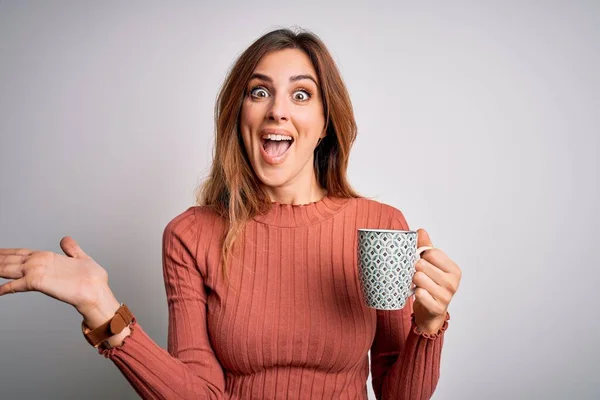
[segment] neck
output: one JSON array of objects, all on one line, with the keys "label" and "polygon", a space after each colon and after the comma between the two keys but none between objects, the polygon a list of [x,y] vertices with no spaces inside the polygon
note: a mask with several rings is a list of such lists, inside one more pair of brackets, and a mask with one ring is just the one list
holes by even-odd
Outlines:
[{"label": "neck", "polygon": [[309,184],[301,188],[294,184],[279,186],[281,187],[265,187],[266,190],[272,202],[277,202],[281,204],[287,204],[298,205],[307,204],[321,200],[327,194],[327,190],[320,186],[314,174]]}]

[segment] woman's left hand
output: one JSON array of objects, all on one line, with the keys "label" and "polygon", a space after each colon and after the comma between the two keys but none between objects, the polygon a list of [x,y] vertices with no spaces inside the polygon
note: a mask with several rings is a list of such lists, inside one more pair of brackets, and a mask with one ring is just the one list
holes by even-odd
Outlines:
[{"label": "woman's left hand", "polygon": [[[416,264],[416,271],[413,277],[413,282],[416,286],[415,291],[415,298],[413,306],[413,311],[415,315],[415,320],[418,330],[424,333],[435,334],[443,326],[450,301],[458,289],[462,274],[461,269],[441,249],[433,248],[422,253]],[[424,229],[418,229],[417,234],[417,248],[424,246],[433,246],[430,237]]]}]

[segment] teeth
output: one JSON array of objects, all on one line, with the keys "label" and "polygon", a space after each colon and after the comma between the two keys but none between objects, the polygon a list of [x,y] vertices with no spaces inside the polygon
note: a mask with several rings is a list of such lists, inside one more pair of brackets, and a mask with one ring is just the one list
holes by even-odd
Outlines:
[{"label": "teeth", "polygon": [[283,135],[273,134],[263,135],[263,139],[267,139],[277,141],[287,140],[291,141],[292,139],[291,137]]}]

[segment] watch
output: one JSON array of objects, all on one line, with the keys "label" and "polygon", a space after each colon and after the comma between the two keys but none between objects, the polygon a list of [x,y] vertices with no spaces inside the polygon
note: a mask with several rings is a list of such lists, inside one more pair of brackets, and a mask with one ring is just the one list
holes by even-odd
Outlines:
[{"label": "watch", "polygon": [[83,334],[88,343],[97,349],[102,342],[123,331],[132,321],[134,317],[132,313],[124,303],[121,303],[121,305],[112,318],[103,324],[92,330],[83,321],[81,326]]}]

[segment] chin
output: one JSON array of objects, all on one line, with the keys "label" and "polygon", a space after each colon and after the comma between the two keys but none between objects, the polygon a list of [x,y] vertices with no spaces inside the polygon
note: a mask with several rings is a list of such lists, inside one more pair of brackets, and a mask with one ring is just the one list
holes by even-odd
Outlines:
[{"label": "chin", "polygon": [[267,172],[262,169],[257,175],[262,184],[268,187],[277,188],[285,185],[290,179],[289,172],[281,170],[275,171],[271,171]]}]

